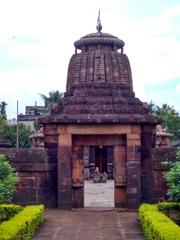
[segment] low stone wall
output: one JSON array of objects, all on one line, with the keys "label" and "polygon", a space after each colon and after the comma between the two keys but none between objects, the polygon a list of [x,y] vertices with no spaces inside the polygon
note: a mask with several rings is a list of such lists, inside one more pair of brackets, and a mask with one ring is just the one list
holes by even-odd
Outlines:
[{"label": "low stone wall", "polygon": [[176,157],[176,149],[167,147],[168,148],[156,148],[152,149],[152,164],[153,168],[154,184],[154,189],[152,195],[153,196],[152,199],[153,202],[162,201],[165,199],[167,199],[167,194],[166,196],[167,190],[167,185],[164,177],[163,174],[169,170],[169,167],[161,163],[168,160],[173,161],[174,161]]},{"label": "low stone wall", "polygon": [[20,178],[20,182],[18,183],[17,188],[16,195],[13,202],[24,205],[29,204],[37,204],[41,203],[48,207],[57,207],[57,150],[55,149],[45,150],[47,149],[34,149],[36,148],[24,149],[0,148],[0,154],[4,154],[8,158],[12,165],[17,171]]},{"label": "low stone wall", "polygon": [[[49,149],[35,149],[37,148],[23,149],[0,148],[0,154],[4,154],[8,158],[12,165],[17,171],[20,177],[20,181],[17,186],[17,190],[16,195],[13,202],[24,205],[29,204],[37,204],[41,203],[48,207],[57,207],[58,203],[58,177],[57,168],[58,170],[57,161],[57,148],[53,148]],[[174,161],[176,153],[176,149],[172,148],[154,148],[148,156],[146,160],[149,164],[142,164],[141,173],[145,175],[141,177],[144,184],[142,184],[142,196],[146,196],[141,200],[144,202],[156,202],[167,198],[166,194],[167,190],[167,186],[163,173],[169,170],[169,168],[161,163],[168,159]],[[148,176],[148,170],[150,173]]]}]

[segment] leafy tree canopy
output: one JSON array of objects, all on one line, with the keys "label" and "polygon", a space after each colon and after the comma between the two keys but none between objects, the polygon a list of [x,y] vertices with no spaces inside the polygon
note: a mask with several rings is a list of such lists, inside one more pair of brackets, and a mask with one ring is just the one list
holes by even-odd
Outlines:
[{"label": "leafy tree canopy", "polygon": [[179,149],[176,155],[176,162],[169,162],[165,163],[170,165],[170,171],[164,174],[165,177],[167,181],[168,186],[168,190],[167,194],[169,197],[169,201],[178,202],[180,202],[180,151]]},{"label": "leafy tree canopy", "polygon": [[6,115],[6,107],[7,103],[5,101],[1,101],[3,102],[0,102],[0,115]]},{"label": "leafy tree canopy", "polygon": [[[17,126],[16,124],[10,125],[8,125],[6,117],[6,115],[2,114],[4,115],[0,115],[0,137],[10,140],[11,143],[14,148],[16,147],[16,132]],[[22,148],[27,148],[31,147],[31,142],[29,138],[31,132],[30,127],[28,127],[25,125],[21,123],[20,125],[19,123],[19,147]]]},{"label": "leafy tree canopy", "polygon": [[44,101],[45,102],[45,106],[48,107],[49,112],[51,112],[51,110],[53,106],[53,104],[57,103],[63,98],[64,94],[63,92],[59,92],[58,90],[54,91],[50,91],[48,94],[50,95],[48,96],[47,96],[43,94],[39,94]]},{"label": "leafy tree canopy", "polygon": [[15,186],[18,180],[18,176],[17,175],[14,171],[14,170],[6,159],[5,156],[1,155],[0,156],[0,204],[5,203],[9,203],[12,198],[15,191]]},{"label": "leafy tree canopy", "polygon": [[148,105],[149,111],[152,114],[156,116],[159,116],[162,120],[162,125],[163,129],[164,129],[168,132],[172,133],[173,135],[173,139],[180,139],[180,115],[174,108],[174,106],[171,106],[167,104],[164,104],[160,107],[156,105],[151,101]]}]

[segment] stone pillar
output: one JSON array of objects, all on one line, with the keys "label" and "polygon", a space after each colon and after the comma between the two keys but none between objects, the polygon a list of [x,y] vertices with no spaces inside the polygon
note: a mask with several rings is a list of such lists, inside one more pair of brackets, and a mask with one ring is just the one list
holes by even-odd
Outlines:
[{"label": "stone pillar", "polygon": [[77,146],[73,144],[72,163],[72,185],[73,189],[72,196],[72,207],[75,208],[83,208],[84,206],[84,167],[83,150],[83,146]]},{"label": "stone pillar", "polygon": [[141,164],[142,170],[142,178],[141,176],[142,182],[142,202],[152,203],[155,201],[154,198],[155,183],[153,167],[152,154],[152,150],[156,145],[156,126],[154,125],[143,125],[142,128],[142,140],[141,138],[142,146],[142,166]]},{"label": "stone pillar", "polygon": [[58,207],[58,140],[57,125],[55,124],[43,124],[44,143],[44,148],[45,148],[47,152],[48,162],[54,165],[53,178],[51,179],[55,179],[53,181],[53,187],[50,188],[53,189],[54,193],[54,198],[52,194],[52,193],[48,195],[55,199],[56,203],[54,206],[54,207]]},{"label": "stone pillar", "polygon": [[115,176],[115,207],[119,207],[123,208],[126,207],[127,203],[126,188],[126,147],[118,145],[114,146],[114,156]]},{"label": "stone pillar", "polygon": [[92,179],[94,174],[95,168],[95,147],[90,146],[89,151],[89,163],[90,177]]},{"label": "stone pillar", "polygon": [[71,165],[72,145],[72,136],[71,134],[63,133],[58,136],[58,207],[62,209],[71,209],[72,207],[72,180]]},{"label": "stone pillar", "polygon": [[141,145],[141,141],[140,134],[127,134],[127,204],[128,208],[138,208],[139,205],[141,201],[141,151],[140,147]]}]

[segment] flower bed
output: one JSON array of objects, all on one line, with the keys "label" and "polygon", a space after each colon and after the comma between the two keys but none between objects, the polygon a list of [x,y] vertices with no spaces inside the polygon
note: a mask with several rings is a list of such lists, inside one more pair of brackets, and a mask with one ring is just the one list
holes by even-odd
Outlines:
[{"label": "flower bed", "polygon": [[16,214],[14,217],[7,221],[2,222],[0,225],[0,240],[19,240],[21,239],[26,240],[30,239],[35,232],[39,226],[43,221],[43,217],[44,207],[43,205],[37,205],[33,206],[28,206],[23,208],[23,210]]},{"label": "flower bed", "polygon": [[177,225],[170,219],[164,214],[160,211],[164,211],[166,209],[180,208],[180,203],[160,203],[158,204],[142,204],[139,209],[139,214],[142,227],[147,240],[176,240],[180,240],[180,227]]}]

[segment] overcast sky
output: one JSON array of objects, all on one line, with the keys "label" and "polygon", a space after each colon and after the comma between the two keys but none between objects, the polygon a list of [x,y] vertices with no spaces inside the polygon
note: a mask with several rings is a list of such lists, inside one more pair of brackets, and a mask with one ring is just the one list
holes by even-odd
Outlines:
[{"label": "overcast sky", "polygon": [[71,56],[74,52],[74,41],[87,34],[92,32],[96,32],[96,23],[99,7],[101,10],[101,19],[103,27],[102,31],[110,33],[125,41],[125,52],[128,56],[131,64],[133,79],[134,90],[137,97],[144,101],[148,102],[152,100],[157,104],[167,103],[174,106],[180,112],[180,19],[180,0],[93,0],[89,1],[81,0],[0,0],[0,101],[5,101],[8,103],[7,110],[8,118],[16,117],[16,100],[19,99],[19,112],[25,113],[25,105],[34,105],[36,100],[38,105],[42,105],[43,101],[39,98],[39,93],[48,94],[48,92],[54,90],[65,91],[68,64]]}]

